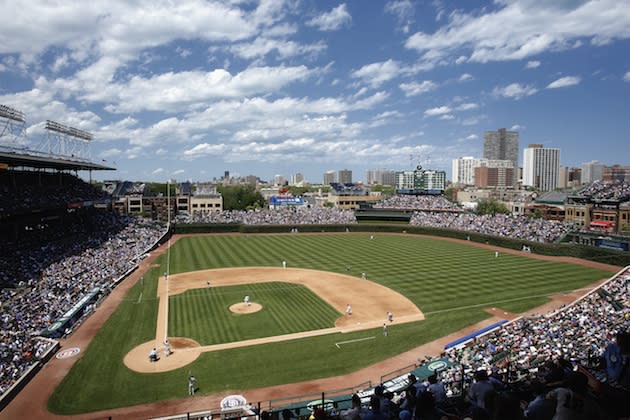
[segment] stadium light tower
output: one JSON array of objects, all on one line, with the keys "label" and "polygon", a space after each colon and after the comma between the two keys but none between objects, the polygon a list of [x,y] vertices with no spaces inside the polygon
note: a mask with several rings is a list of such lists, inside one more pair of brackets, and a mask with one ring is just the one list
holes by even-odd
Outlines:
[{"label": "stadium light tower", "polygon": [[25,138],[25,117],[23,112],[5,105],[0,105],[0,144],[5,147],[14,148],[17,146],[25,146],[27,142]]},{"label": "stadium light tower", "polygon": [[91,133],[53,121],[47,119],[45,128],[47,131],[46,141],[41,151],[48,154],[68,157],[81,160],[90,160],[90,153],[89,144],[94,139]]}]

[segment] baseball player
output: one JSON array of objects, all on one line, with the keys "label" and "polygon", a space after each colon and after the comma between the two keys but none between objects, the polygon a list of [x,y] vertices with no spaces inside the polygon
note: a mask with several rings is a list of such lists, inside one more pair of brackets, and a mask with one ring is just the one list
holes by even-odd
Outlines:
[{"label": "baseball player", "polygon": [[383,336],[387,337],[388,335],[388,328],[386,323],[384,323],[383,326]]},{"label": "baseball player", "polygon": [[387,318],[389,322],[393,322],[393,313],[389,311],[387,313]]},{"label": "baseball player", "polygon": [[244,298],[244,303],[247,305],[245,306],[250,306],[250,299],[249,295],[246,295]]},{"label": "baseball player", "polygon": [[168,339],[165,339],[164,342],[164,351],[165,357],[167,357],[172,353],[171,351],[171,347],[170,343]]},{"label": "baseball player", "polygon": [[350,304],[347,304],[346,308],[346,312],[348,316],[352,315],[352,308]]},{"label": "baseball player", "polygon": [[188,392],[189,396],[194,396],[195,392],[196,384],[196,378],[192,375],[190,375],[188,379]]}]

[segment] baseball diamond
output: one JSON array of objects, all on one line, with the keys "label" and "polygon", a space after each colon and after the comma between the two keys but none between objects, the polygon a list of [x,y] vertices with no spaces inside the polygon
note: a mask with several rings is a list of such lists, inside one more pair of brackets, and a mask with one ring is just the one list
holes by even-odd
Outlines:
[{"label": "baseball diamond", "polygon": [[[48,402],[48,410],[63,415],[89,413],[106,416],[133,412],[135,417],[164,414],[164,400],[170,400],[168,412],[210,408],[220,397],[240,391],[251,401],[265,396],[265,389],[276,389],[272,395],[293,395],[316,389],[338,388],[341,380],[356,384],[402,366],[427,354],[420,346],[462,330],[490,324],[509,313],[521,313],[543,305],[575,298],[572,291],[608,277],[615,267],[577,265],[578,260],[550,258],[501,249],[501,258],[495,258],[495,247],[417,235],[381,234],[370,241],[370,234],[305,234],[293,235],[222,235],[174,236],[168,262],[164,245],[158,249],[120,286],[66,344],[83,339],[82,352],[74,359],[50,361],[50,367],[68,373],[62,380],[38,375],[32,384],[55,389]],[[235,336],[215,331],[224,320],[232,316],[236,331],[253,331],[257,317],[289,302],[291,311],[275,316],[268,329]],[[247,315],[230,312],[229,306],[242,302],[246,294],[263,309]],[[173,352],[168,356],[160,354],[158,362],[148,362],[149,348],[161,346],[167,335]],[[297,315],[313,314],[328,306],[328,318],[303,326]],[[186,400],[174,400],[188,397],[187,378],[193,373],[198,384],[194,404]],[[386,337],[381,331],[389,311],[394,315]],[[103,316],[112,313],[100,328],[94,326],[101,311]],[[353,315],[344,315],[345,304],[352,304]],[[163,278],[168,264],[171,270],[167,281]],[[369,280],[361,280],[361,272],[369,273]],[[290,326],[293,317],[298,326]]]}]

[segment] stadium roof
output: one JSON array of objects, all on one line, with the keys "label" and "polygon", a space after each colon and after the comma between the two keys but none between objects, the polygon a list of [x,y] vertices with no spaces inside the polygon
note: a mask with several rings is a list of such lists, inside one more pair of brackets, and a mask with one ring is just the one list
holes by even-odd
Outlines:
[{"label": "stadium roof", "polygon": [[115,168],[92,162],[86,161],[72,160],[62,157],[46,156],[13,152],[0,151],[0,165],[5,164],[11,167],[19,167],[42,168],[62,170],[117,170]]}]

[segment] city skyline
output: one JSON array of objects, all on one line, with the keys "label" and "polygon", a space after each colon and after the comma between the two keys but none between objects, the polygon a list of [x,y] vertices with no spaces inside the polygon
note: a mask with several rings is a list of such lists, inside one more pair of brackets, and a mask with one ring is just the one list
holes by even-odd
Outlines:
[{"label": "city skyline", "polygon": [[367,169],[411,170],[417,165],[451,173],[451,160],[465,156],[483,157],[484,133],[502,128],[519,133],[519,165],[527,143],[560,149],[562,166],[576,167],[595,159],[607,165],[630,165],[630,120],[625,116],[630,108],[630,2],[607,0],[551,3],[543,0],[497,0],[456,7],[439,0],[427,2],[403,0],[380,2],[255,1],[249,2],[187,0],[179,2],[136,3],[95,1],[90,3],[3,2],[5,12],[0,19],[0,103],[24,112],[26,119],[26,141],[14,145],[35,147],[45,135],[45,121],[51,120],[92,133],[91,159],[118,168],[116,172],[94,172],[94,179],[126,179],[134,181],[211,180],[228,171],[235,176],[256,175],[265,180],[301,173],[308,182],[321,183],[325,171],[350,169],[355,180],[364,180]]}]

